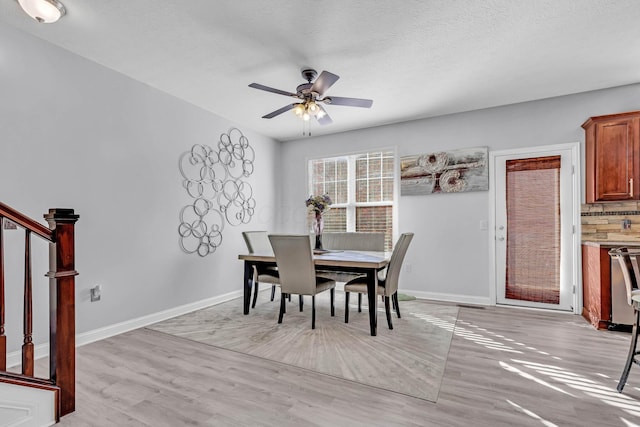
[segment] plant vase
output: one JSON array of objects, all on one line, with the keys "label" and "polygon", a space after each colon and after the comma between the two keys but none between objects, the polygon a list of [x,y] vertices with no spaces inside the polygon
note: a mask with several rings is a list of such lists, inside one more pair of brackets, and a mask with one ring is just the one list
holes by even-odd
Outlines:
[{"label": "plant vase", "polygon": [[323,250],[322,243],[322,236],[324,225],[323,217],[322,213],[316,212],[314,222],[315,244],[315,250]]}]

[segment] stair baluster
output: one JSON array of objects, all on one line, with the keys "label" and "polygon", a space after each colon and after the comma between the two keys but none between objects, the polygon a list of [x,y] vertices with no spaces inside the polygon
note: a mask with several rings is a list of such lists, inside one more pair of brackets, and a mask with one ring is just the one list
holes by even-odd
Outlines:
[{"label": "stair baluster", "polygon": [[30,377],[34,377],[34,346],[32,336],[33,331],[32,296],[32,282],[31,259],[31,230],[25,229],[25,250],[24,273],[24,291],[23,326],[24,338],[22,348],[22,374]]}]

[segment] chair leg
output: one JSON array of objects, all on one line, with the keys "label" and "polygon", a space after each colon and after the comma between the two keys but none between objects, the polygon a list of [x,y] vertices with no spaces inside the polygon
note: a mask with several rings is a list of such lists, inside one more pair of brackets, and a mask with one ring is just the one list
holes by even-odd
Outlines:
[{"label": "chair leg", "polygon": [[285,294],[281,294],[281,298],[279,315],[278,322],[279,324],[282,323],[284,312],[285,314],[285,305],[286,307],[285,300],[286,296]]},{"label": "chair leg", "polygon": [[632,330],[631,340],[627,359],[619,382],[617,388],[617,392],[621,393],[625,385],[632,365],[635,360],[635,357],[637,353],[636,349],[637,345],[639,328],[638,330],[638,324],[640,321],[640,311],[635,309],[634,309],[636,317]]},{"label": "chair leg", "polygon": [[335,288],[331,288],[330,291],[331,310],[331,316],[334,317],[335,315],[335,304],[334,306],[335,298]]},{"label": "chair leg", "polygon": [[251,308],[255,308],[256,303],[259,290],[259,283],[256,279],[256,281],[254,281],[254,292],[253,297],[252,304]]},{"label": "chair leg", "polygon": [[303,296],[301,295],[299,295],[299,308],[300,312],[303,312]]},{"label": "chair leg", "polygon": [[315,329],[315,295],[312,295],[312,329]]},{"label": "chair leg", "polygon": [[390,307],[390,297],[386,296],[384,298],[385,310],[389,329],[393,329]]},{"label": "chair leg", "polygon": [[358,312],[362,312],[362,293],[358,293]]},{"label": "chair leg", "polygon": [[271,299],[269,300],[274,301],[276,286],[274,285],[272,285],[271,295]]},{"label": "chair leg", "polygon": [[286,304],[287,294],[285,293],[281,293],[281,299],[284,299],[285,303],[285,305],[283,311],[285,314],[286,312]]},{"label": "chair leg", "polygon": [[401,314],[400,312],[398,300],[398,296],[397,292],[393,294],[392,299],[393,297],[394,306],[398,318],[401,318]]},{"label": "chair leg", "polygon": [[349,321],[349,302],[350,292],[345,292],[345,323],[348,323]]}]

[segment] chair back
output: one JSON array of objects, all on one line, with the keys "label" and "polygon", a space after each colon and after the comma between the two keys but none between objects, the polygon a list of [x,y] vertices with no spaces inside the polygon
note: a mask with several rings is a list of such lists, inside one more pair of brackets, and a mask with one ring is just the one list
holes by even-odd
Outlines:
[{"label": "chair back", "polygon": [[272,253],[272,248],[269,240],[267,231],[246,231],[242,233],[242,234],[248,249],[249,253]]},{"label": "chair back", "polygon": [[381,232],[330,232],[322,234],[323,248],[331,250],[343,250],[366,251],[384,251],[385,234]]},{"label": "chair back", "polygon": [[385,295],[391,295],[398,290],[398,285],[399,277],[403,261],[410,243],[415,233],[403,233],[399,238],[393,250],[392,255],[387,270],[385,281]]},{"label": "chair back", "polygon": [[280,278],[281,289],[283,293],[303,295],[315,295],[316,291],[316,276],[310,239],[310,235],[268,235],[275,256]]},{"label": "chair back", "polygon": [[628,304],[632,306],[632,299],[633,291],[638,289],[638,284],[640,277],[640,271],[637,258],[640,254],[640,250],[629,251],[627,247],[620,247],[609,250],[609,255],[613,258],[618,260],[623,274]]}]

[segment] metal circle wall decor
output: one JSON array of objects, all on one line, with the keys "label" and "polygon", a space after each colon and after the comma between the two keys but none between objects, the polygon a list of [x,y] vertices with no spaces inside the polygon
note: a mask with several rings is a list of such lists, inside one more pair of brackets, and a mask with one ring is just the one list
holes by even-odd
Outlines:
[{"label": "metal circle wall decor", "polygon": [[182,154],[179,159],[179,169],[183,179],[183,186],[187,194],[194,201],[180,209],[180,224],[178,228],[181,249],[188,254],[196,253],[202,257],[214,253],[222,242],[225,223],[235,226],[249,223],[255,212],[256,205],[251,185],[245,180],[254,172],[255,153],[248,140],[238,128],[231,128],[228,132],[221,134],[215,148],[204,145],[194,145],[191,150]]}]

